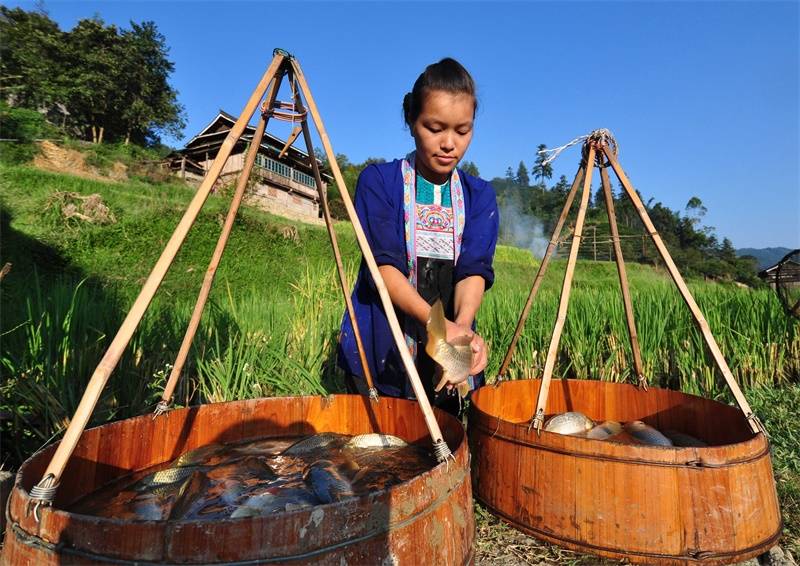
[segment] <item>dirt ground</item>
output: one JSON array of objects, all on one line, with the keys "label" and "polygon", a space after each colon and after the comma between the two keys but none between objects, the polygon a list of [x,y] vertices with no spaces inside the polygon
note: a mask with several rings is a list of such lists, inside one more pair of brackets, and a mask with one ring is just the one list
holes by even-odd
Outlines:
[{"label": "dirt ground", "polygon": [[127,180],[127,167],[123,164],[118,162],[114,163],[110,171],[105,175],[86,163],[85,154],[79,151],[61,147],[49,141],[42,141],[40,145],[40,153],[35,156],[34,165],[38,168],[48,171],[60,173],[67,173],[94,180],[107,180],[122,181]]}]

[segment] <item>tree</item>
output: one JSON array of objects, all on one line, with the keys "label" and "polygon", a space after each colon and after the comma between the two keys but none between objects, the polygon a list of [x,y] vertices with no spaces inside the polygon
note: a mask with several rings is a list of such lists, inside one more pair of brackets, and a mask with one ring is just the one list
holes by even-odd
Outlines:
[{"label": "tree", "polygon": [[0,7],[0,65],[1,95],[11,106],[27,108],[46,113],[56,109],[61,113],[60,125],[67,131],[101,144],[106,139],[132,141],[152,145],[158,143],[160,132],[166,132],[178,136],[184,125],[183,109],[177,101],[177,93],[167,82],[175,67],[167,57],[166,41],[153,22],[131,23],[131,30],[121,30],[113,25],[107,25],[99,18],[83,19],[69,32],[62,32],[46,13]]},{"label": "tree", "polygon": [[545,144],[540,144],[537,148],[537,154],[534,167],[532,171],[534,178],[543,183],[545,179],[551,179],[553,174],[552,165],[549,163],[545,164],[546,157],[544,153],[540,153],[547,148]]},{"label": "tree", "polygon": [[510,182],[511,183],[515,183],[516,181],[512,168],[509,166],[506,171],[505,176],[506,181]]},{"label": "tree", "polygon": [[528,171],[523,161],[520,161],[517,171],[515,181],[521,186],[526,187],[530,185],[530,180],[528,175]]},{"label": "tree", "polygon": [[158,141],[160,132],[165,132],[177,137],[185,125],[182,106],[177,102],[177,92],[168,84],[168,78],[174,70],[174,65],[167,57],[168,49],[163,35],[159,33],[154,22],[147,21],[140,24],[131,21],[131,29],[122,32],[120,50],[126,71],[120,78],[125,84],[122,117],[126,146],[132,138],[141,143]]},{"label": "tree", "polygon": [[474,162],[470,161],[464,161],[461,165],[461,169],[468,174],[479,178],[479,171],[477,166]]},{"label": "tree", "polygon": [[561,175],[558,181],[551,189],[560,196],[564,197],[568,194],[570,187],[570,183],[565,175]]},{"label": "tree", "polygon": [[58,102],[64,102],[64,86],[66,82],[64,78],[64,34],[59,30],[58,25],[43,12],[27,12],[19,8],[11,9],[0,5],[0,86],[1,95],[11,105],[38,110]]},{"label": "tree", "polygon": [[707,208],[703,204],[700,198],[694,196],[690,198],[685,207],[685,211],[690,218],[692,224],[696,224],[700,222],[701,218],[707,213]]},{"label": "tree", "polygon": [[122,59],[118,32],[116,26],[106,27],[100,18],[80,20],[73,30],[66,35],[66,56],[68,60],[68,73],[69,85],[67,95],[71,119],[78,129],[95,143],[102,143],[105,136],[105,130],[111,126],[110,122],[118,119],[117,112],[120,92],[116,88],[121,81],[121,75],[124,70],[120,64]]}]

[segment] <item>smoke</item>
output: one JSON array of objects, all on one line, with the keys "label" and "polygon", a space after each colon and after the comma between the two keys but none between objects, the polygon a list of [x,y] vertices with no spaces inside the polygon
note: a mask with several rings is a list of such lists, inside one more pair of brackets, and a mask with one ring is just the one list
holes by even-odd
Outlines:
[{"label": "smoke", "polygon": [[543,222],[534,216],[521,212],[515,204],[514,199],[503,200],[500,206],[500,243],[530,250],[536,259],[542,259],[550,239],[545,235]]}]

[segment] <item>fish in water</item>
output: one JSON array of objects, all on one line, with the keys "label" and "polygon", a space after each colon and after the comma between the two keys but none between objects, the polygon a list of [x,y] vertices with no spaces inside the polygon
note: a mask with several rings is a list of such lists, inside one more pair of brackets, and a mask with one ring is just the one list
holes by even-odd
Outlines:
[{"label": "fish in water", "polygon": [[258,439],[231,445],[202,447],[154,470],[141,470],[100,489],[72,507],[75,512],[124,520],[215,521],[238,517],[263,516],[330,503],[384,489],[417,476],[436,465],[428,451],[394,436],[375,434],[354,436],[330,433],[323,433],[300,439]]},{"label": "fish in water", "polygon": [[347,440],[347,436],[335,433],[320,433],[301,439],[282,452],[282,455],[291,456],[300,456],[308,454],[324,449],[340,448]]},{"label": "fish in water", "polygon": [[666,430],[662,433],[672,441],[674,446],[679,447],[707,447],[708,444],[691,435],[679,431],[671,430]]},{"label": "fish in water", "polygon": [[449,343],[446,339],[446,321],[441,300],[437,300],[431,308],[429,318],[426,325],[427,335],[425,351],[441,368],[442,376],[434,391],[438,392],[449,382],[461,382],[456,386],[462,398],[466,396],[469,391],[469,386],[466,379],[472,366],[472,359],[471,338],[467,336],[459,336]]},{"label": "fish in water", "polygon": [[217,444],[211,444],[196,448],[184,453],[175,460],[171,466],[175,468],[196,466],[207,462],[213,456],[225,449],[225,446]]},{"label": "fish in water", "polygon": [[555,416],[547,420],[544,426],[544,431],[565,435],[580,435],[590,430],[594,427],[594,422],[582,413],[578,412],[566,412]]},{"label": "fish in water", "polygon": [[311,507],[321,503],[314,494],[305,489],[297,488],[285,488],[251,496],[240,506],[233,511],[231,518],[262,516],[277,512],[282,512]]},{"label": "fish in water", "polygon": [[210,482],[204,473],[201,471],[192,474],[181,487],[176,500],[170,509],[169,519],[181,519],[185,518],[193,513],[195,508],[204,504],[204,496],[208,489]]},{"label": "fish in water", "polygon": [[317,497],[323,503],[329,503],[343,499],[354,495],[352,483],[341,472],[331,460],[318,460],[309,466],[304,473],[303,479]]},{"label": "fish in water", "polygon": [[346,447],[351,448],[379,448],[400,447],[404,447],[408,445],[405,441],[397,437],[390,435],[371,433],[373,434],[364,434],[355,436],[347,442]]},{"label": "fish in water", "polygon": [[641,421],[632,421],[624,424],[624,429],[632,436],[645,444],[660,446],[673,446],[672,441],[656,429]]},{"label": "fish in water", "polygon": [[586,433],[586,437],[590,439],[600,440],[604,440],[620,433],[623,429],[622,425],[616,421],[604,421],[604,422],[594,427]]},{"label": "fish in water", "polygon": [[138,491],[150,490],[167,486],[173,486],[181,482],[190,476],[200,468],[197,466],[185,466],[181,467],[170,467],[153,473],[146,476],[139,481],[134,488]]}]

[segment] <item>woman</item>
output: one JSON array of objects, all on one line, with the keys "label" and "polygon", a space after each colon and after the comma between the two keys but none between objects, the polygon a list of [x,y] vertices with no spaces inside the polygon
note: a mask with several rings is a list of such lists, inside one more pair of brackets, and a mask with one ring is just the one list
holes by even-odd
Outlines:
[{"label": "woman", "polygon": [[[447,58],[426,68],[403,101],[404,118],[415,141],[416,151],[401,160],[367,166],[359,177],[355,195],[355,207],[401,323],[426,391],[432,398],[437,366],[424,351],[425,329],[431,306],[438,298],[442,300],[447,320],[447,341],[462,335],[470,336],[473,355],[471,388],[481,385],[488,355],[484,339],[474,332],[474,321],[484,293],[494,282],[492,263],[497,238],[499,218],[494,190],[486,181],[457,170],[456,166],[466,153],[473,136],[473,125],[477,104],[473,78],[457,61]],[[384,395],[409,398],[414,396],[372,279],[363,260],[352,296],[354,307],[375,387]],[[340,335],[339,364],[346,371],[349,391],[365,393],[367,388],[349,318],[345,314]],[[443,395],[434,404],[453,406]],[[450,382],[446,388],[451,392],[458,382]]]}]

